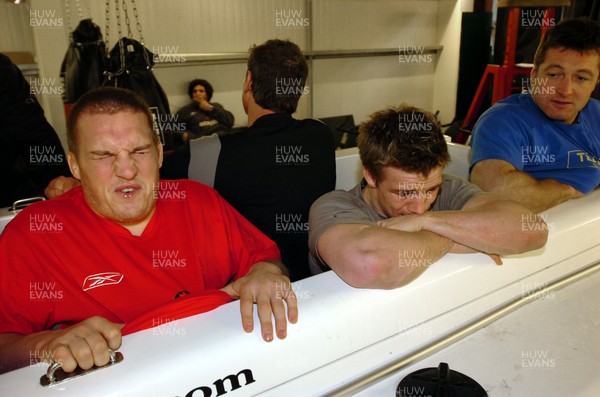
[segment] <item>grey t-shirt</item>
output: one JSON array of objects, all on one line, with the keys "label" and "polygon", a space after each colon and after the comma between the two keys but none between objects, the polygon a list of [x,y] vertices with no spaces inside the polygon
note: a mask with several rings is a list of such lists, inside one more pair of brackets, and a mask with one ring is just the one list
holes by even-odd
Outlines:
[{"label": "grey t-shirt", "polygon": [[[337,190],[324,195],[314,202],[310,209],[309,220],[309,265],[312,274],[318,274],[330,268],[321,260],[317,253],[317,242],[326,229],[336,224],[363,224],[377,227],[377,221],[387,219],[384,215],[378,213],[361,197],[364,181],[349,191]],[[471,197],[482,191],[476,186],[461,178],[455,176],[444,174],[444,178],[437,197],[429,211],[439,211],[460,210]]]}]

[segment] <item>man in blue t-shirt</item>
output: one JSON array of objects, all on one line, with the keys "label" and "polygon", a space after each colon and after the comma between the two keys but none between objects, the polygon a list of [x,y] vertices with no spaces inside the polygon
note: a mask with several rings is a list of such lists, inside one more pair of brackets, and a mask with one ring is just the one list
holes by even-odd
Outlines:
[{"label": "man in blue t-shirt", "polygon": [[471,172],[471,180],[484,190],[504,194],[537,212],[543,211],[564,201],[585,195],[600,186],[600,101],[589,99],[599,81],[600,69],[600,24],[587,19],[578,18],[562,21],[544,36],[537,50],[531,75],[529,93],[515,95],[499,102],[483,114],[473,129]]}]

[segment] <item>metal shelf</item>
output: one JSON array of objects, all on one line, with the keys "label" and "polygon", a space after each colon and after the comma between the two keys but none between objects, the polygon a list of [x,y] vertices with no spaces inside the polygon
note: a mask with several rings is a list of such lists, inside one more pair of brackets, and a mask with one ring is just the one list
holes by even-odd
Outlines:
[{"label": "metal shelf", "polygon": [[33,63],[34,64],[19,64],[17,65],[20,70],[25,77],[32,76],[37,76],[39,73],[39,69],[37,64]]},{"label": "metal shelf", "polygon": [[[225,64],[246,63],[248,56],[248,52],[232,52],[228,53],[204,53],[182,54],[155,54],[155,67],[160,68]],[[402,50],[402,46],[397,48],[370,49],[352,50],[329,50],[306,52],[305,57],[309,60],[333,59],[366,57],[393,56],[405,55],[415,53],[411,51]],[[424,54],[436,54],[442,50],[443,46],[439,45],[431,46],[418,47],[419,53]]]}]

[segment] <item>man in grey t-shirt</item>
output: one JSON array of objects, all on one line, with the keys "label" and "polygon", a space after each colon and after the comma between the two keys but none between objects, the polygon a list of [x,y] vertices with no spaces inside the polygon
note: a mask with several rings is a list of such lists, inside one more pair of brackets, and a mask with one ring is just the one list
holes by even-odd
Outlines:
[{"label": "man in grey t-shirt", "polygon": [[519,253],[544,246],[547,238],[547,229],[543,220],[523,206],[509,199],[485,192],[463,179],[443,174],[443,170],[450,160],[448,150],[439,125],[431,113],[409,106],[404,105],[375,113],[361,127],[358,139],[359,151],[363,165],[363,182],[348,192],[339,190],[325,194],[312,205],[309,217],[309,243],[311,272],[318,273],[331,268],[351,286],[369,288],[394,288],[407,284],[425,271],[427,267],[448,252],[457,253],[483,252],[491,256],[497,264],[502,264],[498,255]]}]

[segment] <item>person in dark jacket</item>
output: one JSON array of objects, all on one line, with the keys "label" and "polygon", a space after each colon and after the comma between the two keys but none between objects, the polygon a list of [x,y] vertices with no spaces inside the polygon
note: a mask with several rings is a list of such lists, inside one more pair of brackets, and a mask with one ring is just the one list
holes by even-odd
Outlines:
[{"label": "person in dark jacket", "polygon": [[0,173],[3,183],[0,193],[0,207],[6,207],[12,205],[16,200],[43,195],[45,189],[52,180],[60,176],[70,176],[65,153],[58,136],[53,128],[45,118],[43,110],[38,102],[30,85],[18,67],[4,54],[0,54]]},{"label": "person in dark jacket", "polygon": [[287,268],[293,281],[310,276],[308,264],[308,213],[311,205],[318,197],[336,188],[335,151],[333,137],[327,126],[320,121],[313,119],[298,120],[292,117],[301,96],[306,90],[305,84],[308,73],[308,67],[303,54],[297,45],[288,41],[270,40],[261,45],[251,48],[242,95],[242,101],[247,117],[248,127],[232,134],[222,135],[215,134],[192,141],[166,157],[161,170],[161,177],[167,179],[189,178],[212,186],[235,208],[260,230],[276,242],[281,252],[283,262]]},{"label": "person in dark jacket", "polygon": [[219,103],[211,102],[213,94],[213,87],[208,81],[201,79],[195,79],[189,83],[188,90],[188,94],[193,102],[183,107],[177,112],[176,117],[178,122],[186,123],[186,131],[184,134],[184,141],[197,138],[214,133],[224,132],[228,132],[234,123],[234,117],[232,113],[228,111]]}]

